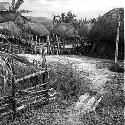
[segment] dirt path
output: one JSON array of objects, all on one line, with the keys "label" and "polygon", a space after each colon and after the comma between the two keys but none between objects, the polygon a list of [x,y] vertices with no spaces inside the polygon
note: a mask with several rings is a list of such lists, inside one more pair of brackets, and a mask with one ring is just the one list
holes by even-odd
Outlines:
[{"label": "dirt path", "polygon": [[[62,56],[57,56],[51,57],[53,56],[47,56],[47,62],[53,62],[51,61],[58,62],[59,62],[63,64],[68,64],[72,65],[73,68],[78,72],[79,72],[79,73],[81,77],[85,77],[85,79],[88,79],[92,84],[91,89],[98,91],[100,93],[104,90],[99,90],[102,89],[104,84],[105,84],[109,79],[110,81],[109,76],[114,75],[114,73],[109,71],[107,68],[99,68],[98,69],[99,63],[100,65],[102,60],[90,59],[86,57],[80,58],[77,57],[79,56],[74,57]],[[85,74],[83,73],[81,72],[85,72]]]},{"label": "dirt path", "polygon": [[[114,75],[116,74],[110,71],[106,68],[102,67],[104,68],[99,68],[99,64],[100,66],[105,60],[98,59],[87,57],[71,56],[66,56],[56,55],[52,56],[52,55],[46,57],[48,63],[53,62],[58,62],[65,65],[70,64],[71,67],[72,65],[72,68],[78,72],[81,77],[83,77],[88,80],[92,83],[91,86],[91,90],[92,88],[95,92],[96,91],[101,94],[104,91],[102,90],[101,90],[106,82],[110,80],[109,77],[109,76]],[[31,63],[33,60],[34,59],[39,60],[42,58],[38,55],[31,55],[27,54],[23,55],[28,58]],[[85,75],[84,73],[85,71]]]},{"label": "dirt path", "polygon": [[[95,110],[95,108],[101,100],[102,98],[101,94],[102,95],[106,93],[105,88],[104,90],[106,82],[110,82],[111,78],[112,77],[116,75],[116,73],[114,73],[108,70],[107,66],[103,66],[106,65],[110,65],[110,62],[106,60],[96,59],[87,57],[69,56],[61,56],[55,55],[53,56],[47,56],[47,63],[49,63],[53,62],[57,63],[57,62],[62,64],[71,66],[74,70],[78,72],[81,78],[83,77],[87,80],[89,80],[91,84],[90,84],[89,88],[93,91],[97,92],[99,94],[97,95],[90,95],[89,93],[85,93],[85,94],[80,96],[78,101],[71,107],[66,109],[67,115],[65,114],[62,115],[60,114],[56,116],[55,115],[56,120],[56,124],[59,119],[62,119],[61,125],[82,125],[82,122],[80,122],[80,115]],[[33,55],[25,55],[28,59],[28,60],[32,62],[33,59],[40,60],[41,58],[38,54],[37,56]],[[101,96],[98,96],[99,95]]]}]

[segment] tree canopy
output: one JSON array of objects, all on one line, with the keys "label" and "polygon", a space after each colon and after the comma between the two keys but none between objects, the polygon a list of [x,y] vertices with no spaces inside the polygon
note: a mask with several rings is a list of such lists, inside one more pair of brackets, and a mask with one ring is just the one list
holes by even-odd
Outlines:
[{"label": "tree canopy", "polygon": [[75,17],[76,17],[75,14],[74,14],[70,11],[66,13],[61,13],[61,15],[56,16],[54,15],[53,21],[57,23],[63,23],[61,22],[66,23],[71,23],[75,21],[76,20]]},{"label": "tree canopy", "polygon": [[54,32],[54,34],[59,36],[62,37],[78,37],[78,33],[76,29],[69,23],[61,23],[57,25],[56,25],[53,30],[51,30],[52,35]]}]

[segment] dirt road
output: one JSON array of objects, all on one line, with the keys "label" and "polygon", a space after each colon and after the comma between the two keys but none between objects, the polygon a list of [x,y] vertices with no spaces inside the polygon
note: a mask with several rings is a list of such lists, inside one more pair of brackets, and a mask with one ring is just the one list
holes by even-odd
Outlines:
[{"label": "dirt road", "polygon": [[[69,113],[68,114],[66,113],[63,114],[59,113],[54,116],[55,121],[56,122],[52,124],[66,125],[81,125],[83,124],[80,119],[81,115],[82,115],[88,112],[96,110],[95,109],[95,108],[102,99],[104,94],[106,94],[108,93],[106,87],[107,83],[110,83],[111,81],[115,83],[116,82],[117,83],[117,80],[112,78],[116,78],[119,74],[111,72],[111,71],[108,70],[108,67],[113,63],[109,60],[107,60],[91,58],[83,56],[81,57],[72,55],[68,56],[59,55],[49,55],[51,56],[46,56],[47,62],[48,63],[52,63],[52,62],[70,66],[71,67],[80,75],[80,77],[85,79],[90,82],[89,87],[91,91],[94,91],[98,93],[99,97],[96,96],[98,95],[93,95],[93,96],[88,93],[84,93],[84,95],[81,95],[76,103],[74,103],[71,107],[67,107],[65,111]],[[38,55],[25,55],[25,58],[26,56],[31,63],[33,59],[38,60],[39,60],[42,58]],[[112,93],[117,95],[117,92],[116,90],[112,90],[116,93]],[[111,84],[111,90],[114,87],[114,85]],[[117,88],[117,84],[116,84],[115,85],[115,88]],[[120,74],[121,75],[123,78],[123,74]],[[55,104],[50,104],[53,105]],[[61,123],[60,121],[61,119]]]}]

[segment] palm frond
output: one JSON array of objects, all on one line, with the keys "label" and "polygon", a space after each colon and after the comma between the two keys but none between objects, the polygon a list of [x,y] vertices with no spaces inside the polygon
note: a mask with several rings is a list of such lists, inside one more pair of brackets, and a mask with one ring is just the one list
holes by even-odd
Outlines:
[{"label": "palm frond", "polygon": [[21,5],[24,1],[22,0],[18,0],[15,4],[14,11],[16,11]]}]

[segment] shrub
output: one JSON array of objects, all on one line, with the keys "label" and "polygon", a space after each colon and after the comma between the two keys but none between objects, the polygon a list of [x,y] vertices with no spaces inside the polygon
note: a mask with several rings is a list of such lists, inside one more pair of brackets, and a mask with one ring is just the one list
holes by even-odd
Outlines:
[{"label": "shrub", "polygon": [[109,69],[114,72],[123,73],[124,73],[124,66],[119,65],[119,64],[116,63],[112,65]]}]

